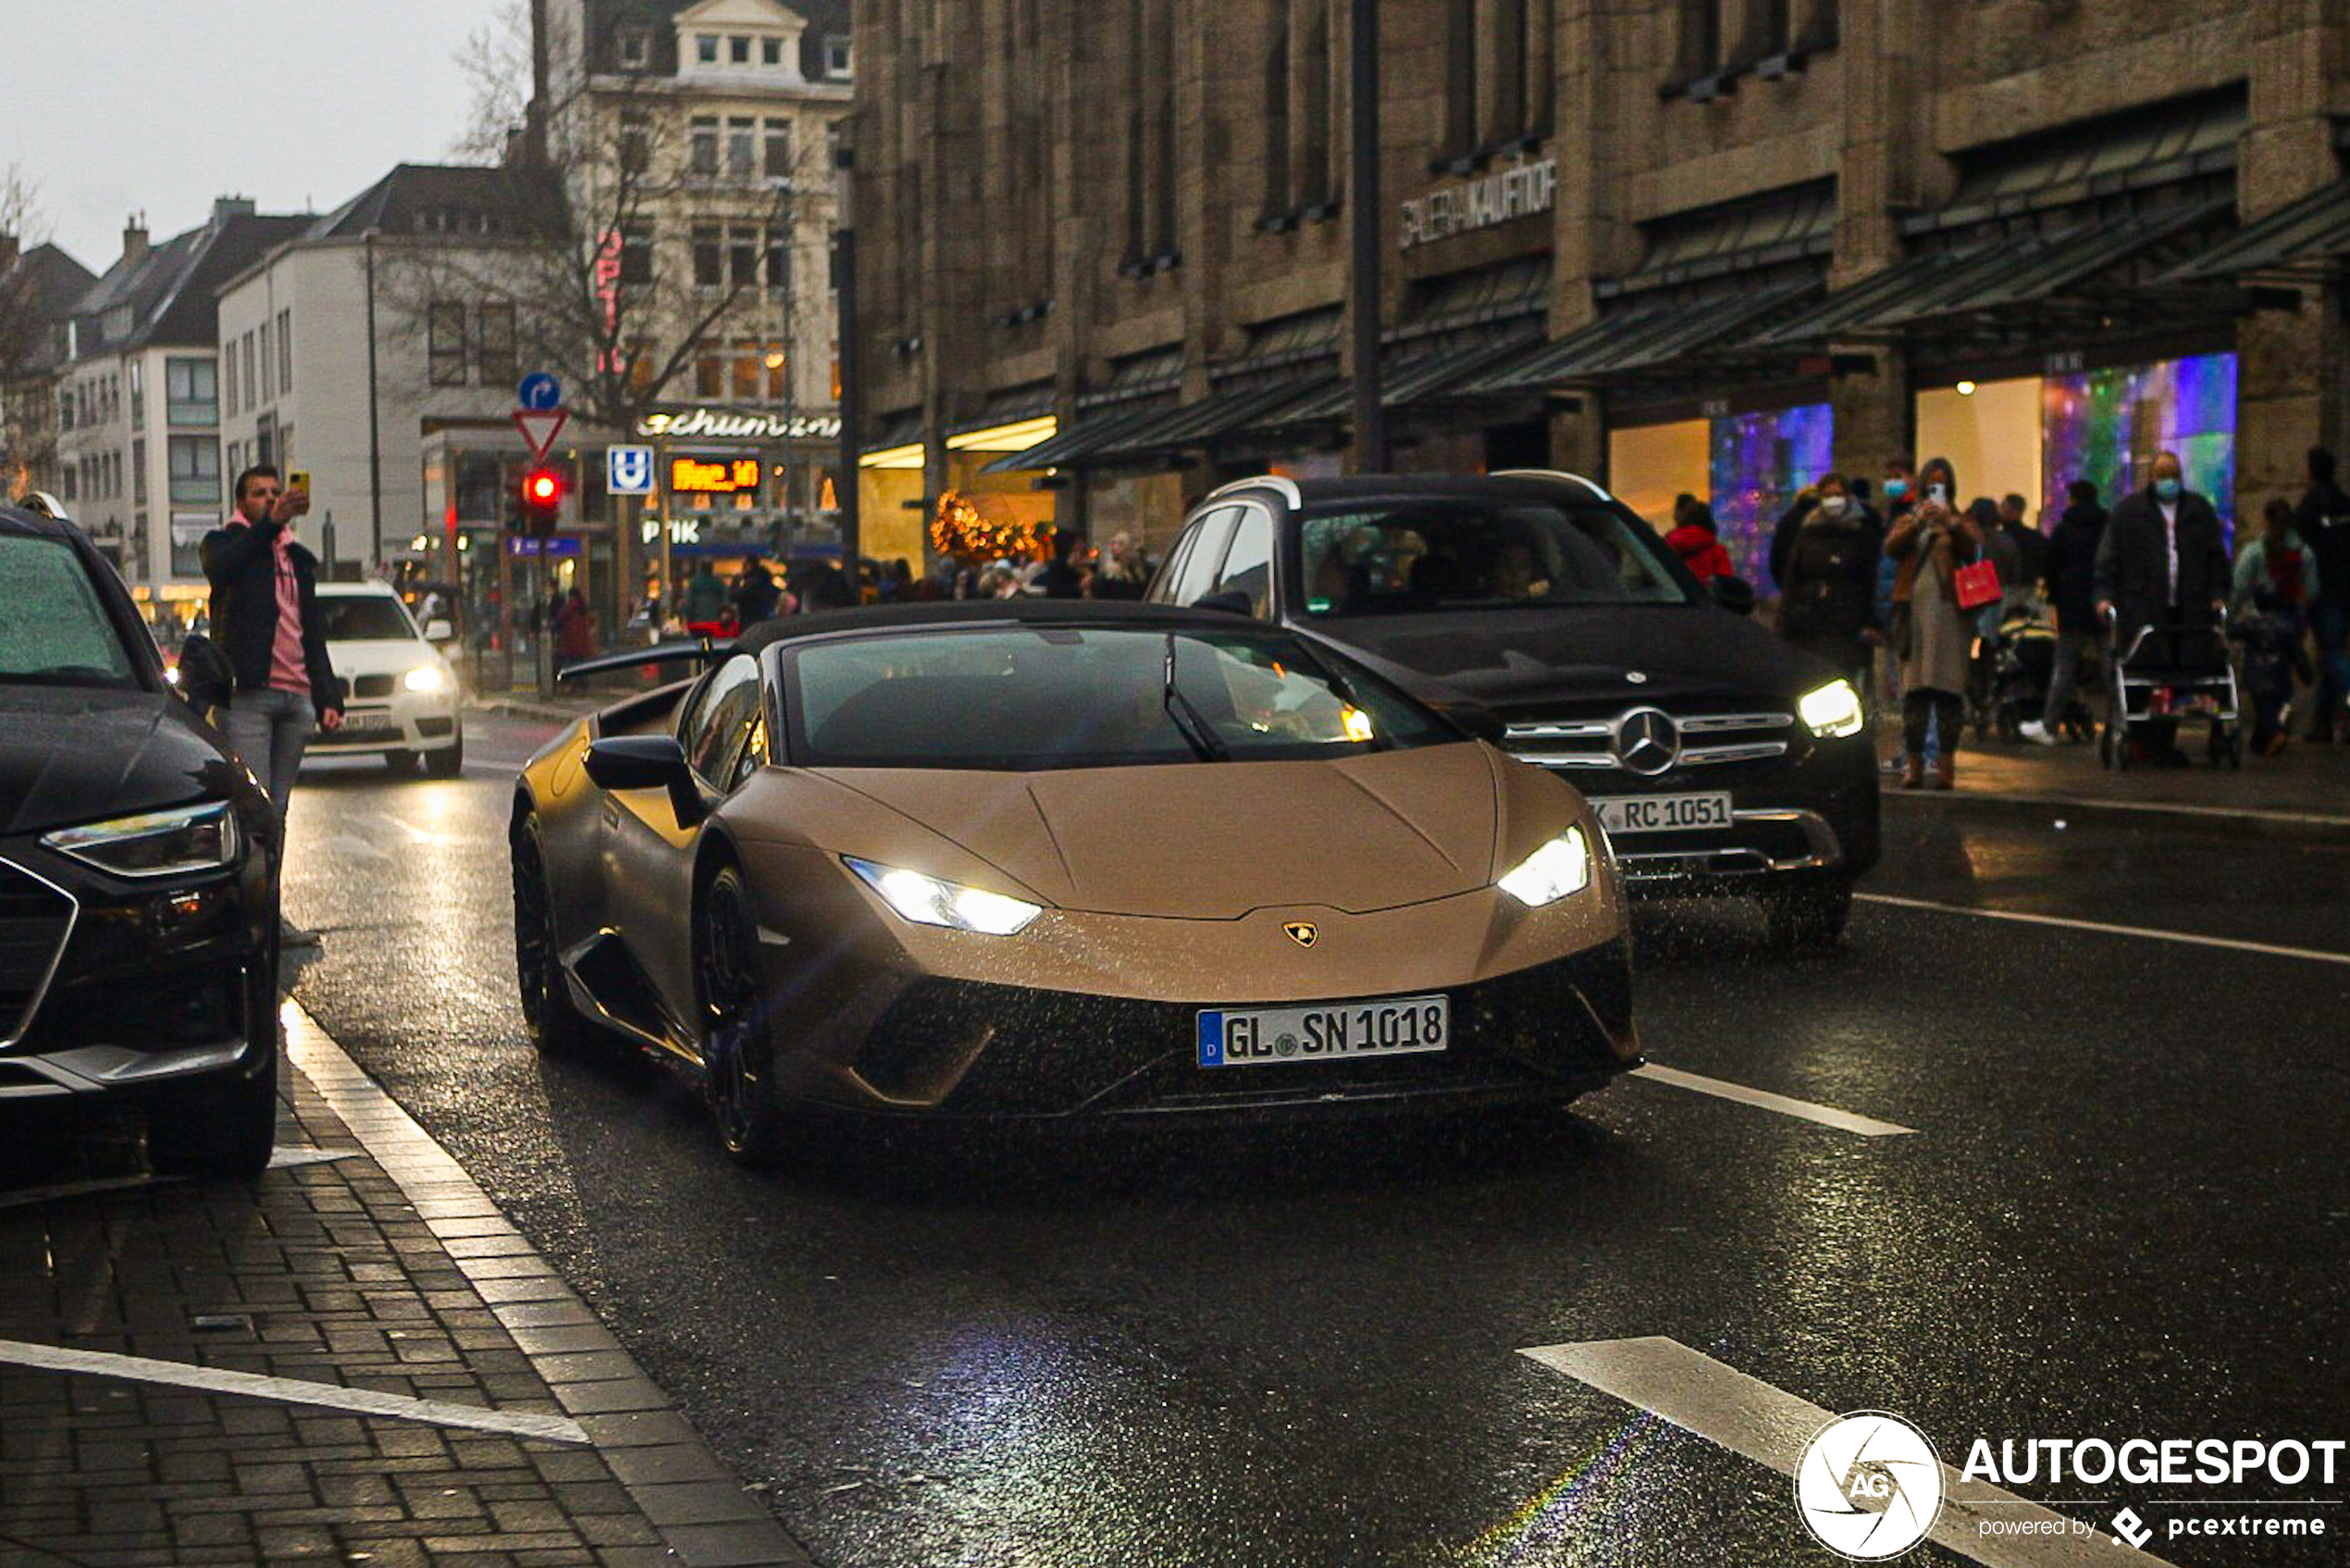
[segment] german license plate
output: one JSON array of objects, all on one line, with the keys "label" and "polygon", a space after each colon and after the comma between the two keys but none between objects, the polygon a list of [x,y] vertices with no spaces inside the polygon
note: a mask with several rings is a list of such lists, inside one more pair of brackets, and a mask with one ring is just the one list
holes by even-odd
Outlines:
[{"label": "german license plate", "polygon": [[1439,1052],[1449,1048],[1449,998],[1434,995],[1383,1000],[1324,1004],[1304,1008],[1198,1012],[1198,1064],[1205,1068]]},{"label": "german license plate", "polygon": [[386,731],[397,728],[396,719],[390,712],[374,711],[351,712],[346,710],[340,729],[346,733],[362,733]]},{"label": "german license plate", "polygon": [[1593,798],[1590,802],[1603,828],[1610,835],[1688,829],[1727,829],[1734,825],[1730,794],[1706,793]]}]

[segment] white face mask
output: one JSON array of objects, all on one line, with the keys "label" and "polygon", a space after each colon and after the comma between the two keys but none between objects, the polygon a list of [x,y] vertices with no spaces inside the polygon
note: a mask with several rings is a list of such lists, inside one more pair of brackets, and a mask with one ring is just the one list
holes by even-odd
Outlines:
[{"label": "white face mask", "polygon": [[1820,509],[1824,515],[1829,518],[1840,518],[1849,511],[1849,502],[1848,498],[1839,495],[1822,498],[1819,503]]}]

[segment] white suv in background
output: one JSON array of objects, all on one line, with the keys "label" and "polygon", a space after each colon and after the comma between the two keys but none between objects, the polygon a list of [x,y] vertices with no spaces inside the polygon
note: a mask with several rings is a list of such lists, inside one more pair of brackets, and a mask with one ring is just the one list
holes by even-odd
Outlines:
[{"label": "white suv in background", "polygon": [[317,605],[325,623],[328,656],[345,696],[341,729],[312,735],[311,756],[382,755],[395,771],[414,770],[419,759],[434,777],[456,777],[464,765],[459,687],[454,668],[433,644],[450,636],[448,623],[437,620],[420,630],[391,586],[382,583],[321,583],[316,587]]}]

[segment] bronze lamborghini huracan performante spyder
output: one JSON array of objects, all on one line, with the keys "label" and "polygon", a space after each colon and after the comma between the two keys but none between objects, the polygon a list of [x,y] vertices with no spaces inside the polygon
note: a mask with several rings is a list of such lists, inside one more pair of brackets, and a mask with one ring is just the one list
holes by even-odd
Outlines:
[{"label": "bronze lamborghini huracan performante spyder", "polygon": [[[575,724],[534,759],[517,784],[511,834],[522,1003],[543,1049],[621,1038],[700,1070],[726,1147],[748,1161],[782,1154],[797,1117],[817,1110],[955,1117],[1063,1117],[1305,1110],[1360,1103],[1565,1101],[1638,1063],[1624,898],[1597,821],[1574,789],[1479,740],[1480,714],[1440,713],[1289,634],[1224,613],[1132,605],[990,601],[847,611],[774,621],[704,655],[699,677],[621,702]],[[658,648],[598,662],[631,665],[692,651]]]}]

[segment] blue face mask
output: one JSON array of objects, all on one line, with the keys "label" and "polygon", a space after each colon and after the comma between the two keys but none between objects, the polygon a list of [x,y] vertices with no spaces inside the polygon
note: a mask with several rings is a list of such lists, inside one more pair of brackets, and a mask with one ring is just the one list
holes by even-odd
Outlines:
[{"label": "blue face mask", "polygon": [[2157,496],[2164,501],[2176,501],[2182,490],[2181,482],[2175,478],[2160,478],[2156,481],[2155,489]]},{"label": "blue face mask", "polygon": [[1891,500],[1898,500],[1905,498],[1908,494],[1909,485],[1906,479],[1896,477],[1887,477],[1883,487],[1886,494]]}]

